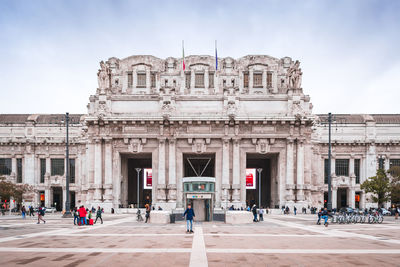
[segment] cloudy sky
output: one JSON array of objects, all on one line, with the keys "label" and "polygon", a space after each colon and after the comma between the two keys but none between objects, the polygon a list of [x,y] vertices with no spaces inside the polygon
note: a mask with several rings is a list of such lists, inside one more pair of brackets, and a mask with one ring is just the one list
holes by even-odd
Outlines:
[{"label": "cloudy sky", "polygon": [[94,94],[97,86],[97,72],[99,61],[115,56],[121,58],[136,54],[150,54],[163,58],[170,56],[181,57],[181,41],[185,39],[185,54],[214,54],[214,40],[218,40],[218,53],[220,57],[231,56],[235,58],[250,54],[265,54],[280,58],[286,56],[301,60],[304,93],[311,95],[315,113],[399,113],[400,87],[400,1],[364,0],[326,1],[322,0],[314,1],[172,1],[40,1],[0,0],[0,113],[85,113],[89,95]]}]

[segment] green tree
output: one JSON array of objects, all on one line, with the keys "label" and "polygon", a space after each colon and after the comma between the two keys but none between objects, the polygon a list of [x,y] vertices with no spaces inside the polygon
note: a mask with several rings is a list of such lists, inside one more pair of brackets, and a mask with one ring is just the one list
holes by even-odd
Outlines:
[{"label": "green tree", "polygon": [[361,184],[360,188],[366,192],[367,193],[372,193],[372,201],[377,202],[379,207],[382,207],[383,203],[384,203],[390,200],[391,190],[391,184],[390,180],[387,176],[386,172],[382,169],[378,169],[377,172],[376,176],[371,177],[369,178]]},{"label": "green tree", "polygon": [[23,197],[25,193],[32,192],[33,190],[32,186],[30,186],[26,184],[16,184],[6,180],[4,177],[0,177],[0,198],[3,203],[5,199],[6,200],[10,201],[11,198],[15,198],[13,199],[18,203],[22,203]]}]

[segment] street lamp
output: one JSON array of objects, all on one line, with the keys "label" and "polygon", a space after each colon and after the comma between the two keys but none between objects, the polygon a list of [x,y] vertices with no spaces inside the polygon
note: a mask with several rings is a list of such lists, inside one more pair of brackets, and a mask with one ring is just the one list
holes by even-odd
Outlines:
[{"label": "street lamp", "polygon": [[137,206],[138,210],[140,208],[139,201],[139,178],[140,180],[139,176],[141,169],[142,168],[135,168],[135,169],[137,172]]},{"label": "street lamp", "polygon": [[69,114],[67,111],[65,116],[66,128],[66,197],[65,208],[65,212],[63,216],[64,218],[69,217],[67,218],[72,217],[72,215],[70,211],[70,205],[69,186],[69,161]]},{"label": "street lamp", "polygon": [[259,194],[258,199],[259,209],[261,206],[261,173],[263,169],[261,168],[259,168],[257,169],[258,173],[258,180]]}]

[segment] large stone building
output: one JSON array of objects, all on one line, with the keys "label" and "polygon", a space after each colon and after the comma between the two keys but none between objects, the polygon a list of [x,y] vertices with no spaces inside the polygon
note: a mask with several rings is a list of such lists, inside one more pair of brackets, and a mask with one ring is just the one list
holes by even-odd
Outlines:
[{"label": "large stone building", "polygon": [[[98,73],[99,87],[94,95],[90,96],[87,114],[70,116],[70,151],[71,195],[72,205],[102,206],[106,208],[122,208],[150,202],[165,209],[181,209],[191,200],[203,219],[211,219],[210,215],[228,206],[242,207],[254,203],[273,208],[284,206],[323,206],[327,193],[328,128],[326,115],[313,115],[309,96],[304,94],[301,85],[302,73],[298,62],[288,57],[279,59],[268,56],[247,56],[237,59],[228,57],[216,59],[210,56],[188,56],[185,60],[174,58],[161,59],[142,55],[122,59],[112,58],[102,63]],[[15,182],[32,184],[36,191],[26,198],[25,202],[61,208],[65,198],[65,118],[63,114],[51,115],[25,115],[3,114],[0,118],[0,173]],[[387,170],[390,165],[400,165],[400,115],[335,115],[332,130],[332,190],[333,207],[367,207],[373,204],[360,188],[360,183],[375,173],[380,160]],[[250,178],[259,174],[261,179]]]}]

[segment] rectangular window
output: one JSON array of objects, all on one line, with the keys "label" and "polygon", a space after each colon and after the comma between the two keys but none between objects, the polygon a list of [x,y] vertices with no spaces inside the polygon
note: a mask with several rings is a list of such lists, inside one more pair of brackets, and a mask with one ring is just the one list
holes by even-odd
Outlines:
[{"label": "rectangular window", "polygon": [[326,159],[324,161],[324,183],[327,184],[328,184],[328,177],[329,173],[328,168],[329,161],[330,160]]},{"label": "rectangular window", "polygon": [[272,73],[271,72],[267,72],[267,88],[271,88],[272,86]]},{"label": "rectangular window", "polygon": [[354,162],[354,173],[356,177],[356,184],[360,184],[360,159],[355,159]]},{"label": "rectangular window", "polygon": [[262,73],[254,73],[253,76],[253,87],[258,88],[262,87]]},{"label": "rectangular window", "polygon": [[52,176],[56,175],[60,175],[60,176],[64,175],[64,159],[51,159],[51,174]]},{"label": "rectangular window", "polygon": [[349,176],[349,159],[336,159],[335,164],[335,172],[336,176]]},{"label": "rectangular window", "polygon": [[243,80],[244,78],[244,88],[248,88],[249,86],[249,74],[248,73],[244,73]]},{"label": "rectangular window", "polygon": [[206,87],[204,85],[204,73],[196,73],[195,76],[195,88],[202,88]]},{"label": "rectangular window", "polygon": [[10,175],[12,170],[12,162],[11,158],[0,158],[0,175]]},{"label": "rectangular window", "polygon": [[156,86],[156,75],[157,74],[153,73],[151,75],[151,88],[155,88]]},{"label": "rectangular window", "polygon": [[46,159],[40,159],[40,183],[44,183],[45,181],[46,165]]},{"label": "rectangular window", "polygon": [[209,88],[214,88],[214,73],[209,73]]},{"label": "rectangular window", "polygon": [[68,161],[70,161],[69,165],[69,169],[70,183],[75,183],[75,159],[71,159]]},{"label": "rectangular window", "polygon": [[191,76],[190,71],[189,73],[185,73],[185,86],[188,90],[190,88],[191,80]]},{"label": "rectangular window", "polygon": [[16,162],[17,164],[17,183],[22,183],[22,171],[23,173],[22,164],[22,158],[17,158]]},{"label": "rectangular window", "polygon": [[146,73],[138,73],[137,76],[137,87],[140,88],[145,88],[146,86]]},{"label": "rectangular window", "polygon": [[128,88],[132,88],[133,82],[133,77],[132,72],[128,72],[127,76],[128,74]]},{"label": "rectangular window", "polygon": [[[400,167],[400,159],[390,159],[389,162],[389,166],[390,164],[389,168],[396,167]],[[393,176],[392,170],[391,173]]]}]

